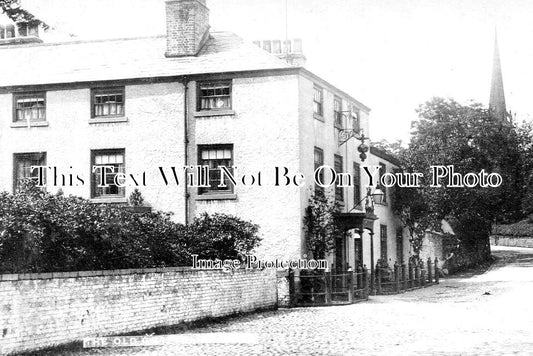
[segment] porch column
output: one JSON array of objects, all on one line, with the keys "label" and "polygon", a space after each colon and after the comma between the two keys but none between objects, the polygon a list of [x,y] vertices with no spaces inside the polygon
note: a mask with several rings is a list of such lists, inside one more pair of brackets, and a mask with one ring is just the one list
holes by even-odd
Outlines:
[{"label": "porch column", "polygon": [[374,253],[374,245],[373,241],[374,233],[373,231],[370,231],[370,246],[371,256],[370,254],[371,260],[371,264],[370,262],[371,267],[370,286],[370,294],[374,296],[374,292],[375,272]]}]

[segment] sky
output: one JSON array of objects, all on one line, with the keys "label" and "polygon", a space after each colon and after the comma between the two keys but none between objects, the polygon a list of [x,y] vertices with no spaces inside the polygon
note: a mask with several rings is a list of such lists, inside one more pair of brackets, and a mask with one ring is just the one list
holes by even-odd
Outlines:
[{"label": "sky", "polygon": [[[533,78],[533,1],[499,0],[282,0],[207,0],[212,30],[232,31],[247,40],[284,39],[287,31],[288,38],[302,38],[308,69],[351,95],[372,109],[370,116],[370,136],[373,141],[384,139],[392,141],[409,139],[410,123],[417,118],[416,107],[435,96],[449,97],[464,103],[474,100],[488,106],[495,32],[497,28],[507,106],[516,116],[516,120],[531,120],[533,111],[530,107]],[[164,0],[22,0],[22,4],[60,31],[81,38],[112,38],[164,34]]]}]

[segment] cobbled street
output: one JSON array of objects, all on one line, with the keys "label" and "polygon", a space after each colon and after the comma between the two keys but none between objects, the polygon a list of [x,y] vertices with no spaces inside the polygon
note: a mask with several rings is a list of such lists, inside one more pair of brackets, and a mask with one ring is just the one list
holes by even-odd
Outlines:
[{"label": "cobbled street", "polygon": [[397,295],[372,297],[369,302],[343,306],[287,309],[250,315],[192,330],[196,333],[215,332],[242,332],[259,334],[260,345],[208,345],[148,347],[142,348],[88,349],[81,351],[60,353],[60,355],[252,355],[260,354],[271,355],[513,355],[533,355],[533,249],[493,247],[493,253],[499,260],[485,273],[443,279],[439,285]]}]

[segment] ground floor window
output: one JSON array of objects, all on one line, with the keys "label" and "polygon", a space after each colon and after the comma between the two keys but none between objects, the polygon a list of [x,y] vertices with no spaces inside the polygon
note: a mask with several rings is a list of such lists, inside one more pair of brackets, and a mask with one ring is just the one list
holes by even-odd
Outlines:
[{"label": "ground floor window", "polygon": [[400,228],[398,228],[396,234],[396,239],[397,255],[397,259],[398,263],[403,263],[404,258],[403,255],[403,230]]},{"label": "ground floor window", "polygon": [[[125,188],[118,186],[115,182],[116,173],[125,173],[125,149],[110,149],[108,150],[93,150],[91,153],[91,169],[92,175],[91,184],[92,198],[107,197],[125,197]],[[102,182],[105,166],[110,167],[105,170],[105,180]]]},{"label": "ground floor window", "polygon": [[199,164],[203,166],[208,166],[209,172],[209,188],[199,188],[199,194],[209,194],[232,193],[234,189],[233,185],[226,174],[224,177],[224,181],[225,187],[220,187],[221,170],[219,167],[223,166],[228,169],[229,173],[233,174],[233,145],[200,145],[198,150],[199,154]]},{"label": "ground floor window", "polygon": [[36,152],[32,153],[14,153],[14,181],[13,179],[14,192],[19,187],[22,180],[29,178],[33,180],[38,181],[38,169],[33,169],[30,167],[41,166],[46,166],[46,152]]}]

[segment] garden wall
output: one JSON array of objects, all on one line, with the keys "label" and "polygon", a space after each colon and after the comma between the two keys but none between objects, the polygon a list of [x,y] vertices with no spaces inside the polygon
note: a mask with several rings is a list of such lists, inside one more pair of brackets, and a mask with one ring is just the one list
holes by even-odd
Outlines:
[{"label": "garden wall", "polygon": [[278,287],[275,270],[236,270],[232,272],[223,272],[219,270],[192,270],[188,268],[168,268],[164,269],[143,269],[31,274],[0,274],[0,354],[36,349],[80,340],[89,337],[119,334],[161,326],[168,326],[210,317],[219,317],[236,313],[276,307]]},{"label": "garden wall", "polygon": [[533,248],[533,237],[519,236],[492,235],[490,238],[491,245],[500,246],[523,247]]}]

